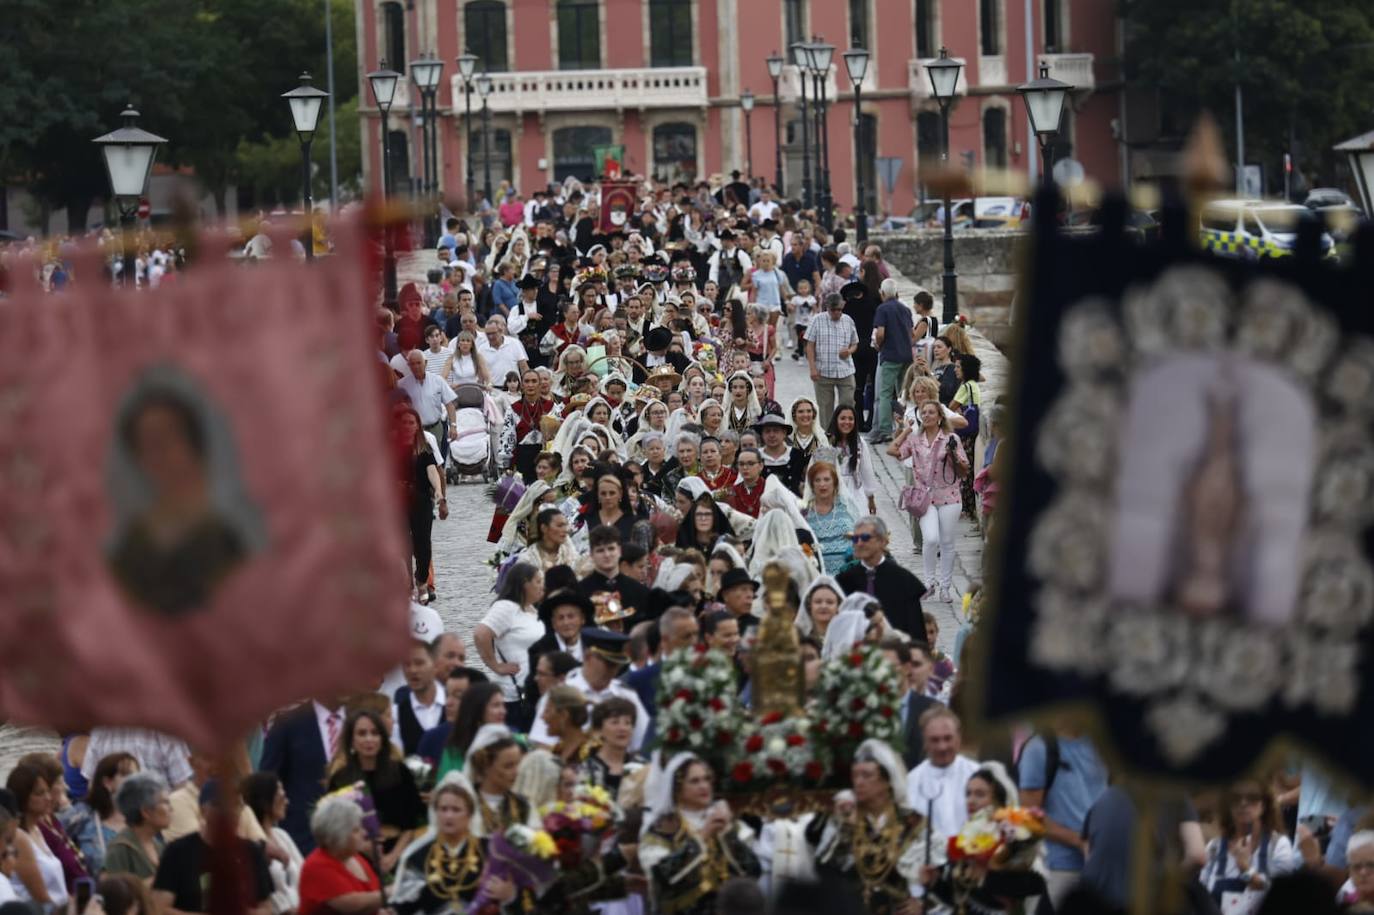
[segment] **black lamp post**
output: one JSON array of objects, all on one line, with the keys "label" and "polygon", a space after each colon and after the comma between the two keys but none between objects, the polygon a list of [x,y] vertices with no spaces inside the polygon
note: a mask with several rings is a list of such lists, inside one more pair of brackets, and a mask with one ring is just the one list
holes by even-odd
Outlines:
[{"label": "black lamp post", "polygon": [[813,98],[816,111],[816,157],[817,192],[820,220],[827,230],[833,230],[833,201],[831,193],[830,174],[828,158],[828,99],[825,85],[833,58],[834,46],[816,37],[808,47],[808,57],[813,80]]},{"label": "black lamp post", "polygon": [[428,210],[425,220],[426,245],[430,247],[437,245],[437,211],[438,168],[436,143],[437,133],[437,93],[444,65],[433,53],[411,62],[410,69],[412,78],[421,95],[422,105],[422,119],[423,171],[422,188]]},{"label": "black lamp post", "polygon": [[767,60],[768,71],[773,85],[773,98],[775,137],[775,187],[780,197],[784,196],[780,120],[781,102],[779,94],[779,83],[785,61],[782,56],[774,52]]},{"label": "black lamp post", "polygon": [[802,191],[802,204],[804,210],[813,206],[809,136],[809,110],[806,86],[807,82],[806,76],[809,68],[809,55],[806,43],[796,42],[790,46],[791,62],[797,69],[800,88],[801,107],[802,155],[803,168]]},{"label": "black lamp post", "polygon": [[121,217],[123,258],[120,283],[132,287],[136,286],[136,255],[133,235],[135,222],[141,198],[147,193],[152,167],[158,147],[168,140],[137,127],[138,113],[130,103],[121,114],[123,126],[92,141],[100,147],[110,184],[112,194]]},{"label": "black lamp post", "polygon": [[475,183],[472,168],[472,137],[471,108],[472,84],[479,58],[475,55],[466,53],[456,58],[459,72],[464,84],[466,149],[464,173],[465,177],[467,201],[471,212],[476,212],[477,208],[475,200]]},{"label": "black lamp post", "polygon": [[281,95],[288,101],[295,129],[301,145],[302,157],[302,207],[305,218],[304,248],[306,260],[313,260],[314,237],[313,226],[313,207],[311,163],[311,146],[314,134],[317,128],[322,106],[329,93],[314,87],[309,72],[304,72],[300,78],[300,86]]},{"label": "black lamp post", "polygon": [[755,103],[755,97],[751,90],[746,89],[741,95],[740,100],[741,108],[745,117],[746,149],[746,170],[751,181],[753,177],[752,166],[752,139],[751,116]]},{"label": "black lamp post", "polygon": [[[391,173],[388,113],[394,101],[397,87],[402,78],[401,74],[388,68],[384,59],[380,63],[380,69],[367,75],[377,105],[381,114],[381,132],[383,160],[382,192],[384,201],[389,201],[391,194]],[[392,237],[389,213],[383,213],[384,263],[383,298],[385,305],[394,310],[397,306],[397,282],[396,261]]]},{"label": "black lamp post", "polygon": [[861,123],[861,97],[862,85],[870,60],[870,54],[866,49],[856,47],[844,52],[843,56],[848,74],[854,91],[854,156],[857,193],[855,206],[856,238],[859,243],[867,241],[867,223],[865,205],[865,189],[863,179],[863,165],[867,151],[863,149]]},{"label": "black lamp post", "polygon": [[[955,97],[962,64],[950,58],[947,49],[942,46],[939,58],[925,64],[932,87],[933,94],[940,106],[942,121],[942,144],[941,161],[948,167],[950,148],[949,125],[949,111]],[[947,324],[953,321],[958,314],[957,293],[957,278],[953,250],[953,215],[951,209],[950,184],[946,179],[943,199],[944,215],[944,264],[943,287],[944,302],[942,320]]]},{"label": "black lamp post", "polygon": [[1053,155],[1053,145],[1061,123],[1064,106],[1069,92],[1073,89],[1071,85],[1049,77],[1047,64],[1042,61],[1039,70],[1039,78],[1017,87],[1026,105],[1032,128],[1037,137],[1043,162],[1044,181],[1052,181]]},{"label": "black lamp post", "polygon": [[483,72],[476,80],[477,89],[482,101],[481,117],[482,121],[482,141],[484,184],[484,195],[489,203],[492,199],[491,173],[490,166],[490,115],[488,99],[493,89],[492,79],[489,73]]}]

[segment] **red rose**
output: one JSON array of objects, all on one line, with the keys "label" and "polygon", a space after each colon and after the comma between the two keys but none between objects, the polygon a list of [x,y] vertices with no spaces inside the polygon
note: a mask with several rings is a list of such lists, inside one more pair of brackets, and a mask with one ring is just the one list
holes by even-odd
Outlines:
[{"label": "red rose", "polygon": [[674,695],[674,699],[689,702],[693,700],[694,696],[693,692],[691,690],[684,688],[680,688]]},{"label": "red rose", "polygon": [[862,724],[856,721],[855,722],[851,722],[848,728],[848,733],[851,738],[858,738],[862,737],[864,732]]},{"label": "red rose", "polygon": [[884,706],[879,709],[879,713],[882,717],[890,719],[894,714],[894,710],[888,706]]},{"label": "red rose", "polygon": [[805,745],[805,738],[799,734],[792,734],[787,736],[786,741],[787,745],[794,747]]},{"label": "red rose", "polygon": [[731,776],[734,781],[745,785],[753,779],[753,769],[751,764],[746,761],[742,761],[735,766],[732,771]]},{"label": "red rose", "polygon": [[821,734],[826,734],[828,731],[828,724],[825,720],[821,720],[816,725],[816,731]]},{"label": "red rose", "polygon": [[856,651],[849,656],[851,666],[858,667],[862,665],[864,658],[862,652]]},{"label": "red rose", "polygon": [[806,778],[815,781],[819,781],[823,776],[824,770],[820,763],[812,761],[806,764],[804,771]]},{"label": "red rose", "polygon": [[681,730],[675,727],[668,732],[667,737],[668,742],[674,744],[681,742],[683,737]]},{"label": "red rose", "polygon": [[750,736],[746,742],[745,747],[746,752],[751,753],[755,753],[762,749],[764,741],[762,735],[755,734]]},{"label": "red rose", "polygon": [[703,727],[703,722],[701,718],[693,715],[688,721],[689,727],[693,730],[699,730]]},{"label": "red rose", "polygon": [[724,701],[717,697],[713,697],[708,703],[708,707],[712,710],[718,712],[723,711],[726,707]]},{"label": "red rose", "polygon": [[883,684],[879,684],[877,688],[877,694],[885,696],[888,692],[888,687],[885,683]]},{"label": "red rose", "polygon": [[769,725],[777,723],[781,721],[783,717],[781,712],[774,711],[767,714],[761,719],[761,724],[765,725]]},{"label": "red rose", "polygon": [[694,648],[695,652],[700,655],[704,655],[708,649],[704,643],[695,643]]},{"label": "red rose", "polygon": [[865,700],[861,697],[856,697],[851,701],[850,706],[851,710],[857,712],[862,711],[865,706]]},{"label": "red rose", "polygon": [[782,760],[775,758],[770,758],[767,762],[768,768],[777,775],[785,775],[787,771],[786,765]]},{"label": "red rose", "polygon": [[731,732],[725,731],[721,731],[717,733],[716,741],[717,745],[723,747],[727,747],[734,741],[734,736]]}]

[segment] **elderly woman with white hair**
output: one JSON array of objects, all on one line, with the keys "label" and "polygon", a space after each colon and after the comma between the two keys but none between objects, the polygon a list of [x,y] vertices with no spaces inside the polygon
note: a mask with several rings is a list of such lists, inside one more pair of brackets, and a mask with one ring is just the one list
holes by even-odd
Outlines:
[{"label": "elderly woman with white hair", "polygon": [[640,864],[651,881],[651,910],[699,915],[715,912],[716,895],[722,883],[733,877],[757,878],[761,873],[760,863],[748,844],[748,830],[736,821],[728,804],[714,799],[712,770],[708,764],[691,753],[679,753],[664,768],[651,771],[646,792],[647,811],[643,820],[638,851]]},{"label": "elderly woman with white hair", "polygon": [[363,827],[363,811],[353,800],[340,796],[328,796],[321,800],[312,815],[310,825],[317,847],[305,860],[301,871],[299,887],[300,900],[299,915],[368,915],[383,908],[385,901],[379,879],[363,853],[368,848],[368,839]]},{"label": "elderly woman with white hair", "polygon": [[818,814],[807,827],[806,838],[813,849],[820,879],[841,879],[858,882],[866,911],[872,915],[904,915],[921,912],[926,869],[944,864],[947,838],[927,830],[925,817],[906,808],[907,773],[901,758],[888,744],[871,738],[860,745],[850,766],[852,791],[837,795],[833,812]]},{"label": "elderly woman with white hair", "polygon": [[1374,911],[1374,830],[1362,829],[1353,833],[1346,844],[1345,855],[1350,878],[1341,889],[1339,900],[1343,911],[1360,912]]}]

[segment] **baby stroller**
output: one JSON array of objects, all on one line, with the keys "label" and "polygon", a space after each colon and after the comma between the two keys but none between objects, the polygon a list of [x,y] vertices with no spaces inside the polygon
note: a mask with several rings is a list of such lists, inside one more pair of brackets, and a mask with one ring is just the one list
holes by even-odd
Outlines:
[{"label": "baby stroller", "polygon": [[496,456],[497,433],[503,422],[502,410],[479,384],[464,384],[456,387],[456,412],[454,421],[455,437],[450,440],[447,467],[447,478],[450,484],[462,483],[464,477],[480,476],[483,483],[495,480],[498,474]]}]

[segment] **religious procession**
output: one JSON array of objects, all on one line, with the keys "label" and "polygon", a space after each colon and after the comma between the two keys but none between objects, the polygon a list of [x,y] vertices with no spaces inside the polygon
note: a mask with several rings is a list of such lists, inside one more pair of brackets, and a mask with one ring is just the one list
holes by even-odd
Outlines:
[{"label": "religious procession", "polygon": [[[468,0],[451,9],[370,0],[314,13],[283,0],[324,54],[328,92],[304,73],[277,113],[302,160],[287,179],[253,176],[271,157],[272,131],[240,137],[235,220],[200,153],[144,129],[184,117],[150,99],[82,152],[110,181],[102,225],[57,191],[63,162],[14,144],[19,205],[0,198],[0,915],[1076,915],[1243,915],[1374,911],[1374,749],[1362,738],[1374,707],[1374,245],[1374,133],[1319,150],[1354,114],[1333,103],[1327,127],[1257,124],[1248,159],[1239,84],[1234,132],[1211,119],[1219,99],[1187,96],[1168,119],[1130,94],[1171,40],[1182,13],[1130,8],[1095,19],[1075,4],[951,3],[641,0],[645,48],[628,58],[618,21],[598,0]],[[752,76],[772,116],[772,175],[754,155]],[[346,20],[358,71],[335,83],[334,19]],[[217,0],[194,1],[223,30],[255,31]],[[1346,10],[1347,36],[1374,38],[1374,14]],[[1122,28],[1137,72],[1107,73]],[[1241,34],[1274,32],[1273,22],[1231,10]],[[335,117],[361,136],[362,149],[336,148]]]}]

